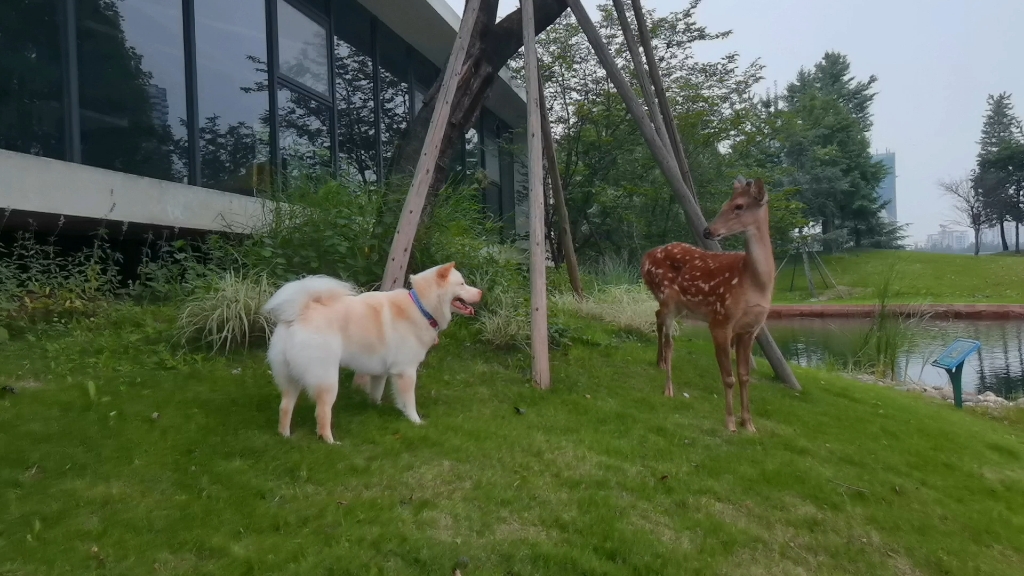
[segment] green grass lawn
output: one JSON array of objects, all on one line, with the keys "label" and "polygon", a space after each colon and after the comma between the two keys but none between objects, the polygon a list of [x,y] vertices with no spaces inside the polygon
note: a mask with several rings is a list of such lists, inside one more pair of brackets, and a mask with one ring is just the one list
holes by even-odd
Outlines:
[{"label": "green grass lawn", "polygon": [[[1024,257],[1000,257],[996,255],[975,256],[906,251],[862,250],[836,255],[821,254],[822,260],[840,287],[850,288],[844,300],[833,290],[827,291],[828,303],[856,302],[869,303],[873,301],[871,290],[878,285],[893,263],[897,262],[899,267],[897,282],[901,295],[894,301],[945,303],[1024,303]],[[794,303],[807,302],[810,297],[801,259],[794,254],[777,275],[774,303]],[[818,271],[814,269],[812,264],[812,272],[817,290],[822,291],[823,283]],[[797,268],[793,291],[789,292],[795,264]]]},{"label": "green grass lawn", "polygon": [[389,404],[378,408],[346,386],[335,407],[335,446],[315,440],[312,404],[300,402],[290,440],[276,435],[278,396],[259,352],[222,359],[178,355],[167,345],[171,319],[166,310],[118,311],[104,320],[17,337],[0,347],[0,384],[14,384],[19,393],[0,396],[0,574],[449,574],[458,558],[469,559],[462,575],[697,574],[1020,574],[1024,561],[1024,423],[1017,413],[998,418],[963,411],[913,395],[810,370],[797,370],[805,389],[799,395],[769,381],[764,360],[751,391],[758,435],[725,432],[722,392],[708,341],[679,337],[675,357],[677,399],[664,399],[653,341],[585,320],[567,320],[575,343],[552,356],[554,389],[535,391],[528,382],[529,363],[522,354],[485,348],[463,319],[426,359],[417,399],[427,425],[416,428]]}]

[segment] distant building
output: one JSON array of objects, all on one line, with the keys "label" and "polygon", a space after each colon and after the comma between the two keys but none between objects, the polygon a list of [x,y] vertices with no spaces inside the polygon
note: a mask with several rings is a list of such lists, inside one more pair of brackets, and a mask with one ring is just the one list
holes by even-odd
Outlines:
[{"label": "distant building", "polygon": [[983,245],[999,245],[1001,241],[998,228],[994,227],[992,228],[982,229],[980,235],[980,243]]},{"label": "distant building", "polygon": [[885,206],[884,211],[889,220],[893,222],[897,222],[897,206],[895,181],[896,177],[895,170],[895,153],[887,150],[883,153],[873,155],[873,160],[883,164],[888,168],[888,173],[885,178],[879,186],[877,192],[881,200],[889,203]]},{"label": "distant building", "polygon": [[146,86],[151,107],[153,120],[156,126],[161,127],[168,125],[169,115],[169,106],[167,96],[167,89],[154,84]]},{"label": "distant building", "polygon": [[936,234],[929,234],[927,238],[927,248],[930,250],[940,251],[949,250],[965,250],[972,242],[971,232],[964,230],[957,230],[945,225],[940,225],[940,231]]}]

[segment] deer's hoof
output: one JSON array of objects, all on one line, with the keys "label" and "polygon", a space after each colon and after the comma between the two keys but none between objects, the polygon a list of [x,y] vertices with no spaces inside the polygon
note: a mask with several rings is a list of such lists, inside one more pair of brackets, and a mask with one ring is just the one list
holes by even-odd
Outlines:
[{"label": "deer's hoof", "polygon": [[748,422],[744,424],[744,427],[751,433],[757,433],[757,431],[753,423],[748,421]]}]

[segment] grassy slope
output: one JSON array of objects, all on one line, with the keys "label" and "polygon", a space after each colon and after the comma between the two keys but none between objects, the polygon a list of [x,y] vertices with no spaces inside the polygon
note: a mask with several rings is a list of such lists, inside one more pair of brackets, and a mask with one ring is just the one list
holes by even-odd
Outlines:
[{"label": "grassy slope", "polygon": [[[822,255],[829,272],[842,287],[852,287],[856,293],[852,298],[832,302],[872,302],[870,290],[876,286],[894,261],[900,262],[898,283],[901,289],[901,301],[948,303],[1024,303],[1024,258],[1017,257],[1009,258],[902,251],[864,250],[834,256]],[[794,254],[777,277],[775,303],[790,303],[808,301],[809,295],[801,261]],[[789,292],[793,263],[798,264],[793,292]],[[821,290],[822,282],[818,272],[812,267],[816,287]]]},{"label": "grassy slope", "polygon": [[999,422],[910,395],[808,370],[798,371],[806,391],[795,395],[759,374],[752,393],[758,435],[725,433],[720,386],[708,342],[681,339],[676,348],[677,391],[691,398],[664,399],[652,339],[630,337],[589,321],[573,321],[581,342],[553,356],[554,390],[541,394],[527,384],[528,363],[518,354],[494,352],[476,343],[463,321],[428,358],[418,390],[425,427],[413,427],[391,405],[375,408],[353,390],[341,394],[335,412],[336,447],[315,441],[311,404],[301,402],[291,440],[275,435],[277,396],[259,353],[222,360],[176,359],[166,353],[166,314],[149,320],[133,312],[108,324],[0,347],[0,383],[19,383],[20,393],[0,398],[0,574],[299,574],[447,574],[459,556],[471,561],[462,574],[1019,574],[1024,552],[1024,422]]}]

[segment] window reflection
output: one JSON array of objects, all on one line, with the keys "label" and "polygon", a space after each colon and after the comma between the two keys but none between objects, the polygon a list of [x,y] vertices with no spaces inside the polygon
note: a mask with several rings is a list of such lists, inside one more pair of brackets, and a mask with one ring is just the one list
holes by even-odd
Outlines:
[{"label": "window reflection", "polygon": [[124,0],[116,3],[91,0],[78,3],[78,51],[82,161],[93,166],[149,177],[184,182],[187,177],[187,159],[186,98],[181,3],[152,0]]},{"label": "window reflection", "polygon": [[269,149],[269,122],[267,84],[265,7],[261,0],[205,0],[195,3],[195,16],[200,133],[201,176],[202,186],[249,194],[264,185]]},{"label": "window reflection", "polygon": [[464,138],[465,146],[464,160],[463,167],[466,172],[473,173],[480,169],[480,158],[481,154],[479,136],[478,131],[474,128],[470,128],[466,133]]},{"label": "window reflection", "polygon": [[284,0],[277,0],[279,69],[281,73],[325,95],[329,94],[328,72],[329,68],[327,33],[326,28]]},{"label": "window reflection", "polygon": [[380,58],[381,125],[382,123],[381,145],[385,170],[390,166],[395,145],[408,125],[410,118],[409,66],[406,43],[386,26],[380,25],[378,29],[378,43]]},{"label": "window reflection", "polygon": [[60,159],[65,158],[65,152],[61,39],[56,2],[4,2],[3,15],[0,19],[0,126],[0,148],[17,152]]},{"label": "window reflection", "polygon": [[318,100],[282,86],[278,91],[279,117],[279,144],[281,152],[282,168],[286,178],[319,174],[331,171],[332,163],[330,149],[329,122],[330,107]]},{"label": "window reflection", "polygon": [[334,28],[335,90],[337,107],[338,167],[340,177],[364,183],[376,182],[377,178],[377,152],[374,110],[373,71],[370,14],[354,0],[345,0],[335,4]]},{"label": "window reflection", "polygon": [[481,145],[484,170],[491,181],[496,183],[500,181],[500,163],[499,158],[500,136],[500,127],[497,118],[486,109],[481,112],[481,132],[482,140]]},{"label": "window reflection", "polygon": [[500,148],[500,158],[501,216],[505,233],[510,236],[515,234],[515,194],[514,171],[515,157],[512,140],[512,130],[507,124],[503,124]]}]

